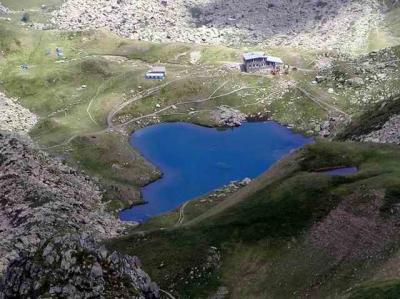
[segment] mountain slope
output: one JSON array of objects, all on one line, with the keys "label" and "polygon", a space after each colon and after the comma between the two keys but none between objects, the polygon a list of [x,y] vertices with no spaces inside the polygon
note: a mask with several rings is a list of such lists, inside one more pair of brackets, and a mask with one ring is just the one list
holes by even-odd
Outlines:
[{"label": "mountain slope", "polygon": [[[349,296],[348,290],[363,282],[368,287],[370,283],[398,277],[398,273],[385,272],[385,264],[395,257],[400,248],[396,228],[399,223],[399,211],[397,207],[400,193],[399,165],[400,151],[397,147],[366,144],[323,142],[319,141],[296,154],[286,166],[294,164],[284,176],[265,185],[252,195],[232,205],[227,204],[231,198],[220,204],[227,207],[190,225],[179,228],[142,233],[108,242],[108,246],[127,252],[136,252],[145,261],[146,269],[165,288],[171,289],[184,298],[202,298],[219,287],[228,287],[232,298],[286,298],[307,296],[323,298],[333,294]],[[339,166],[355,166],[359,168],[359,173],[343,177],[334,177],[314,171]],[[206,267],[211,248],[217,248],[222,260],[211,268]],[[156,253],[149,251],[149,247],[162,249]]]},{"label": "mountain slope", "polygon": [[76,170],[66,166],[37,149],[29,140],[18,135],[0,131],[0,298],[25,298],[29,297],[42,298],[50,296],[73,297],[99,296],[113,299],[118,295],[142,298],[158,298],[158,288],[141,268],[140,261],[135,257],[130,257],[114,252],[108,252],[96,242],[102,239],[118,235],[127,227],[111,215],[105,212],[101,193],[96,183]]},{"label": "mountain slope", "polygon": [[219,43],[232,45],[249,44],[262,44],[268,46],[289,46],[309,49],[328,50],[333,49],[344,52],[356,53],[360,51],[365,51],[369,47],[370,33],[384,26],[386,4],[368,0],[360,1],[306,1],[302,0],[290,1],[279,1],[271,0],[265,1],[253,0],[245,2],[238,0],[219,0],[215,1],[195,0],[163,1],[154,0],[148,1],[67,0],[61,7],[60,11],[55,14],[54,23],[63,29],[82,30],[105,27],[123,36],[132,38],[157,42],[173,42]]}]

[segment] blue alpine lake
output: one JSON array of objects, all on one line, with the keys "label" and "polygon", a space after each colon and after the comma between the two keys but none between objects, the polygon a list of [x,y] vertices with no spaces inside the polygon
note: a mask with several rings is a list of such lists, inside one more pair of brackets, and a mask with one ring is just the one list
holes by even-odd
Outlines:
[{"label": "blue alpine lake", "polygon": [[209,128],[186,123],[166,123],[150,126],[133,133],[130,140],[131,145],[136,149],[149,161],[158,167],[163,173],[162,178],[146,186],[141,189],[144,200],[149,203],[124,210],[120,214],[121,220],[142,222],[150,218],[172,210],[176,208],[186,201],[202,195],[219,188],[235,180],[241,180],[245,178],[255,178],[265,171],[275,162],[291,151],[311,142],[312,139],[293,132],[287,128],[271,121],[265,122],[248,122],[237,128],[223,130],[214,128]]}]

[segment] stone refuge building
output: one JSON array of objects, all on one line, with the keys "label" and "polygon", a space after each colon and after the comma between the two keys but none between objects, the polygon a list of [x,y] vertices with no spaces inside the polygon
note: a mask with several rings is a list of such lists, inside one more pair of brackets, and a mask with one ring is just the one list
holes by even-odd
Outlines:
[{"label": "stone refuge building", "polygon": [[243,71],[247,72],[268,71],[274,71],[279,70],[283,63],[282,59],[278,57],[269,56],[267,55],[263,52],[251,52],[243,54],[243,68],[242,66]]}]

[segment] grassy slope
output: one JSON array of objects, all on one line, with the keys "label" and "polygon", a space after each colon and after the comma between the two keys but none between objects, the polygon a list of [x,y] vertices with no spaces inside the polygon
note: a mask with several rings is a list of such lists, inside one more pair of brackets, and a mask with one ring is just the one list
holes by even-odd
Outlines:
[{"label": "grassy slope", "polygon": [[[364,202],[379,200],[377,193],[400,188],[400,150],[393,146],[366,145],[351,143],[339,143],[320,142],[309,146],[289,164],[290,171],[283,176],[278,172],[276,180],[242,200],[235,199],[235,195],[223,202],[220,210],[185,228],[155,232],[139,238],[135,235],[111,242],[110,246],[126,252],[134,252],[140,256],[148,272],[166,288],[172,288],[185,298],[197,298],[198,292],[213,289],[219,284],[228,286],[233,293],[233,298],[285,298],[307,294],[319,298],[334,294],[343,294],[349,287],[372,278],[374,271],[398,249],[395,238],[384,247],[377,246],[377,250],[370,256],[345,256],[339,261],[335,255],[335,243],[340,243],[343,236],[321,237],[329,239],[328,246],[321,248],[312,243],[309,239],[313,232],[318,231],[314,226],[318,224],[325,225],[328,216],[351,199],[352,210],[341,220],[345,223],[365,212],[363,208]],[[190,272],[206,263],[207,249],[211,246],[216,246],[222,250],[223,261],[220,270],[204,275],[210,280],[187,278]],[[361,169],[358,174],[346,177],[333,177],[308,172],[316,169],[339,165],[356,165]],[[355,244],[351,250],[355,252],[364,252],[364,244]],[[347,230],[352,226],[334,229],[338,223],[333,222],[333,231]],[[383,212],[376,216],[382,221],[389,216]],[[149,247],[162,249],[155,252],[148,250]],[[232,205],[226,204],[230,200],[237,201]],[[357,239],[356,235],[349,234],[349,237]],[[388,200],[384,198],[381,206]],[[388,201],[389,205],[393,205],[393,201]],[[368,230],[363,233],[369,235]],[[171,287],[173,281],[177,283]]]},{"label": "grassy slope", "polygon": [[[119,116],[137,116],[154,112],[157,104],[165,105],[178,104],[182,102],[207,98],[223,83],[228,83],[214,95],[218,96],[241,87],[249,87],[253,88],[209,101],[182,105],[176,111],[168,110],[159,119],[166,121],[188,121],[206,125],[213,124],[209,116],[209,111],[219,105],[224,104],[235,106],[248,113],[264,111],[283,123],[294,124],[298,129],[306,131],[312,128],[308,121],[311,116],[319,121],[325,117],[325,113],[304,98],[294,102],[290,99],[291,92],[287,93],[280,87],[288,80],[298,80],[302,78],[301,74],[280,78],[249,76],[242,76],[239,72],[225,72],[221,66],[224,61],[239,61],[239,51],[222,47],[200,46],[177,44],[159,45],[123,39],[104,31],[92,31],[81,33],[67,33],[52,31],[38,31],[21,28],[17,23],[0,21],[0,46],[3,53],[0,59],[0,74],[1,88],[11,96],[17,97],[23,105],[39,115],[40,121],[30,135],[41,145],[53,154],[64,158],[72,164],[80,164],[83,169],[98,177],[110,187],[114,184],[120,186],[125,192],[128,185],[135,188],[158,177],[154,169],[147,164],[125,143],[111,143],[117,140],[124,140],[116,133],[114,137],[104,136],[100,133],[106,126],[106,117],[110,110],[124,100],[135,97],[139,92],[155,86],[161,83],[143,80],[143,74],[152,62],[159,61],[167,65],[168,71],[168,80],[179,79],[179,81],[164,88],[160,92],[127,107]],[[303,54],[286,51],[289,60],[295,60],[300,65],[306,65],[312,58],[312,54],[308,53]],[[201,55],[198,64],[190,65],[190,51],[199,51]],[[114,148],[122,158],[113,158],[109,155],[102,154],[106,148]],[[58,59],[55,52],[56,47],[63,49],[66,59]],[[125,174],[129,169],[134,174],[127,185]],[[29,70],[23,70],[19,67],[23,64],[28,64]],[[75,136],[83,136],[73,142],[67,142]],[[93,157],[101,157],[105,159],[96,163]],[[140,127],[155,120],[148,118]],[[128,157],[135,155],[136,159],[132,162]],[[132,196],[128,196],[128,203],[132,202]],[[117,196],[113,195],[109,200],[114,200]],[[264,105],[259,101],[266,98]],[[199,110],[194,113],[190,113],[192,109]],[[138,125],[134,125],[129,129],[135,129]],[[130,60],[138,57],[142,60]],[[97,139],[88,137],[96,135]],[[208,80],[214,76],[215,80]]]},{"label": "grassy slope", "polygon": [[[124,195],[128,204],[140,198],[133,189],[130,196],[126,189],[130,186],[144,185],[160,175],[146,162],[117,134],[96,136],[99,137],[88,142],[84,135],[98,132],[104,128],[107,112],[115,105],[119,103],[127,90],[134,89],[140,84],[148,84],[141,78],[146,66],[125,64],[99,57],[90,57],[84,52],[76,49],[86,38],[85,34],[46,32],[35,31],[29,32],[17,31],[11,26],[3,25],[1,30],[7,34],[2,36],[2,49],[5,49],[6,57],[0,60],[2,86],[10,96],[19,98],[21,103],[39,116],[41,120],[31,133],[32,137],[45,148],[60,144],[61,146],[48,149],[55,155],[64,157],[72,164],[80,163],[90,174],[98,176],[113,190],[123,182]],[[66,57],[65,61],[58,59],[55,53],[57,47],[62,48]],[[69,144],[62,145],[67,140],[77,134],[83,137]],[[101,154],[114,147],[114,157]],[[26,63],[29,67],[28,71],[21,70],[20,65]],[[90,102],[92,102],[90,112],[94,120],[88,116],[87,109]],[[105,159],[95,162],[93,157],[103,156]],[[110,200],[117,199],[114,194]],[[125,175],[130,170],[130,176]]]},{"label": "grassy slope", "polygon": [[24,10],[22,9],[29,10],[37,10],[41,8],[41,5],[45,4],[49,7],[56,7],[60,5],[63,1],[61,0],[44,0],[46,1],[40,0],[26,0],[22,1],[8,0],[2,0],[2,4],[8,8],[12,10]]}]

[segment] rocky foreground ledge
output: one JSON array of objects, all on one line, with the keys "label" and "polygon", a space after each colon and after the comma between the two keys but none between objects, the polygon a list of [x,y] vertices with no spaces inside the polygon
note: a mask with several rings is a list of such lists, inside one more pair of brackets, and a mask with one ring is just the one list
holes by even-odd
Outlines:
[{"label": "rocky foreground ledge", "polygon": [[91,236],[84,235],[67,235],[63,237],[57,237],[46,243],[36,252],[23,254],[10,263],[4,278],[3,285],[0,285],[0,298],[55,298],[159,298],[159,290],[157,286],[142,269],[138,258],[120,254],[116,252],[108,252],[104,247],[97,244]]},{"label": "rocky foreground ledge", "polygon": [[[95,182],[77,171],[54,160],[34,146],[27,137],[0,131],[0,277],[3,276],[3,288],[5,293],[0,294],[0,298],[20,298],[28,295],[33,298],[50,295],[60,295],[66,298],[87,298],[79,294],[102,294],[116,286],[114,280],[124,284],[126,290],[138,292],[136,298],[157,298],[157,288],[153,287],[148,277],[140,268],[137,258],[121,256],[116,253],[109,254],[95,244],[98,240],[119,235],[124,229],[123,224],[113,216],[105,212],[100,191]],[[92,237],[73,237],[68,234],[84,234]]]}]

